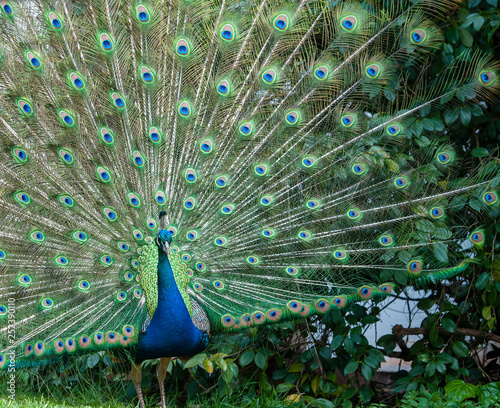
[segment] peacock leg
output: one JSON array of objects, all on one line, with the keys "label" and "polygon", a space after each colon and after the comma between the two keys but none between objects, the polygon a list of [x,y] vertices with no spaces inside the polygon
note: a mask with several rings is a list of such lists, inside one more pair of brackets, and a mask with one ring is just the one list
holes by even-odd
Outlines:
[{"label": "peacock leg", "polygon": [[167,369],[171,360],[171,358],[166,357],[168,358],[161,358],[157,370],[157,376],[159,383],[161,395],[161,401],[159,406],[162,408],[166,408],[165,387],[164,381],[166,376]]},{"label": "peacock leg", "polygon": [[137,365],[134,363],[132,363],[131,375],[137,395],[139,399],[140,408],[145,408],[145,404],[142,392],[141,385],[141,376],[142,362]]}]

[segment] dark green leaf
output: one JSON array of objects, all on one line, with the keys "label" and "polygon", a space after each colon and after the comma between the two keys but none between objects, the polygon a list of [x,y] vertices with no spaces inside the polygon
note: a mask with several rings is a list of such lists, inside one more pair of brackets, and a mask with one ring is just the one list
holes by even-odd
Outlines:
[{"label": "dark green leaf", "polygon": [[254,351],[250,350],[246,350],[239,358],[239,364],[243,367],[244,367],[251,363],[254,359],[255,354]]},{"label": "dark green leaf", "polygon": [[88,356],[87,361],[87,366],[88,368],[92,368],[96,366],[98,364],[99,360],[99,356],[96,352],[96,354],[92,354]]},{"label": "dark green leaf", "polygon": [[448,318],[444,318],[442,319],[441,320],[441,324],[443,328],[447,331],[451,333],[455,333],[456,331],[456,325],[454,321]]},{"label": "dark green leaf", "polygon": [[259,351],[255,356],[254,360],[256,364],[260,369],[264,370],[265,366],[266,366],[267,358],[265,354],[261,351]]},{"label": "dark green leaf", "polygon": [[350,360],[346,366],[344,370],[344,374],[347,375],[352,373],[358,369],[359,363],[357,362],[358,361]]},{"label": "dark green leaf", "polygon": [[464,342],[460,341],[453,342],[452,349],[455,355],[457,355],[459,357],[467,357],[469,352],[469,350],[467,346]]},{"label": "dark green leaf", "polygon": [[466,383],[462,380],[458,379],[450,382],[446,385],[444,389],[445,391],[445,395],[451,398],[460,402],[468,398],[474,398],[476,395],[476,388],[474,385]]},{"label": "dark green leaf", "polygon": [[476,281],[475,286],[476,289],[480,290],[484,290],[487,286],[488,284],[491,280],[491,276],[489,272],[483,272],[478,278]]}]

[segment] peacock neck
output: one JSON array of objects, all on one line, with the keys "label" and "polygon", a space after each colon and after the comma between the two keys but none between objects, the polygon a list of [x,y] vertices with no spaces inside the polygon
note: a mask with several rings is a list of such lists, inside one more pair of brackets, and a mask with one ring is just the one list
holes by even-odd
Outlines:
[{"label": "peacock neck", "polygon": [[180,356],[192,356],[203,350],[206,345],[203,333],[196,328],[186,307],[184,301],[175,281],[172,268],[167,256],[161,247],[159,248],[158,271],[158,303],[150,324],[145,335],[139,340],[137,360],[141,361],[147,359]]},{"label": "peacock neck", "polygon": [[159,255],[158,260],[158,268],[157,272],[158,276],[158,307],[162,306],[162,302],[164,307],[168,300],[168,296],[173,294],[174,288],[180,294],[177,287],[170,262],[164,250],[160,248],[158,248]]}]

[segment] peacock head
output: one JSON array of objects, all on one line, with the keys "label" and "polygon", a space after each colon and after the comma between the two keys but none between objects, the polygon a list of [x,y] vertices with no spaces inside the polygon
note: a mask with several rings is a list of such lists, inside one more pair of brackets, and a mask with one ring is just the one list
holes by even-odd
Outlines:
[{"label": "peacock head", "polygon": [[160,248],[165,252],[168,257],[169,255],[170,249],[170,245],[172,241],[173,234],[169,231],[165,229],[164,228],[164,218],[167,212],[161,211],[159,215],[161,228],[155,241],[156,245]]}]

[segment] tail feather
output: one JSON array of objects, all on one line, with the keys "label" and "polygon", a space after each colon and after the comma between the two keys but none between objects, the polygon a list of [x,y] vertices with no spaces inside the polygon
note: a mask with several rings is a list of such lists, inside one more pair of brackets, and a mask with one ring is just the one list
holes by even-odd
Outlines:
[{"label": "tail feather", "polygon": [[425,72],[443,36],[432,20],[443,19],[459,5],[455,0],[387,2],[382,9],[366,3],[345,2],[335,7],[315,2],[167,1],[140,3],[94,1],[79,5],[37,0],[10,3],[11,13],[2,10],[0,62],[0,213],[6,220],[0,232],[0,283],[5,292],[0,299],[0,332],[7,332],[8,297],[16,298],[17,320],[23,323],[15,343],[0,342],[0,353],[14,349],[34,363],[52,356],[135,344],[144,321],[154,312],[157,285],[146,264],[151,243],[159,228],[157,212],[166,211],[165,224],[175,237],[171,249],[174,272],[189,311],[197,315],[187,296],[204,308],[213,333],[323,313],[330,308],[387,295],[400,286],[449,277],[461,272],[485,240],[480,224],[498,212],[498,162],[485,160],[476,168],[442,133],[464,105],[471,107],[496,98],[498,65],[479,53],[464,53],[429,84]]}]

